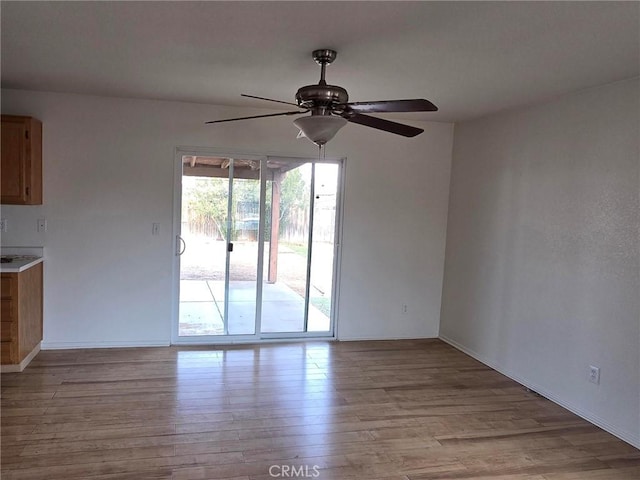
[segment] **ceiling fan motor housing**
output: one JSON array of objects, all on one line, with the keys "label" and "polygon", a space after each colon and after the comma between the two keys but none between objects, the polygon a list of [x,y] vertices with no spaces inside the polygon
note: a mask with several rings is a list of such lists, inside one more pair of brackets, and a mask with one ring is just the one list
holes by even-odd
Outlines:
[{"label": "ceiling fan motor housing", "polygon": [[296,97],[297,104],[301,107],[309,109],[328,107],[335,104],[342,104],[348,102],[348,94],[346,90],[340,86],[328,85],[306,85],[297,90]]}]

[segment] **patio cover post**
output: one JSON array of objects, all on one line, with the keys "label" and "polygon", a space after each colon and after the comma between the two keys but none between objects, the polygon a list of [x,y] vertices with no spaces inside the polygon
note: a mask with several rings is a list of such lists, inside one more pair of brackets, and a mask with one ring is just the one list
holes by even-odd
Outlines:
[{"label": "patio cover post", "polygon": [[281,195],[281,183],[283,176],[281,172],[274,172],[272,184],[271,207],[271,230],[269,247],[268,277],[267,282],[271,284],[276,283],[277,279],[278,248],[279,236],[280,203]]}]

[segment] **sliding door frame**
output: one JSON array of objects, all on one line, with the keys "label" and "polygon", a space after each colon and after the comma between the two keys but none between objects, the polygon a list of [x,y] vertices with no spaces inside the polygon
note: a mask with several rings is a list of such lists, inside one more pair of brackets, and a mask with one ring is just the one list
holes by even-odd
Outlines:
[{"label": "sliding door frame", "polygon": [[[173,239],[172,262],[172,304],[171,343],[180,345],[249,343],[309,339],[335,339],[337,331],[340,277],[345,164],[345,158],[318,158],[281,155],[260,155],[203,147],[180,146],[175,148],[174,159]],[[179,336],[180,282],[180,268],[182,193],[183,159],[184,155],[211,156],[248,159],[259,161],[261,166],[260,185],[260,198],[256,289],[255,334],[228,335],[228,318],[223,319],[225,326],[225,335]],[[273,159],[310,163],[312,167],[310,209],[310,220],[308,242],[307,269],[304,328],[305,332],[261,332],[262,296],[264,261],[266,190],[267,175],[261,173],[266,170],[267,161]],[[308,320],[310,275],[313,234],[315,167],[318,163],[338,164],[339,168],[336,196],[336,211],[334,237],[334,253],[330,323],[329,332],[306,332]],[[228,295],[228,279],[229,273],[227,264],[226,279],[225,297]],[[230,187],[233,179],[231,170],[229,177]],[[229,251],[225,263],[229,263]],[[225,301],[225,318],[227,307]]]}]

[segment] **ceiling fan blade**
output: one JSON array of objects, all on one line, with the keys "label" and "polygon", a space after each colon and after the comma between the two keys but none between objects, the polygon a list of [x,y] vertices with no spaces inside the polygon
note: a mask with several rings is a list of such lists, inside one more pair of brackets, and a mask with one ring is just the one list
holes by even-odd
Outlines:
[{"label": "ceiling fan blade", "polygon": [[413,137],[425,131],[422,129],[379,118],[357,113],[353,113],[344,116],[344,118],[350,122],[370,127],[403,136],[408,137]]},{"label": "ceiling fan blade", "polygon": [[241,96],[249,98],[251,98],[268,101],[273,102],[290,105],[294,106],[298,106],[297,104],[289,102],[271,99],[263,97],[256,96],[244,94],[241,94]]},{"label": "ceiling fan blade", "polygon": [[361,102],[349,103],[345,104],[350,110],[361,113],[388,112],[428,112],[437,111],[438,109],[434,104],[427,100],[423,99],[410,99],[408,100],[397,100],[381,101]]},{"label": "ceiling fan blade", "polygon": [[205,122],[207,124],[219,123],[250,119],[270,117],[292,115],[296,115],[306,113],[310,110],[303,110],[301,111],[297,111],[283,112],[271,114],[253,116],[233,118],[229,119],[217,120]]}]

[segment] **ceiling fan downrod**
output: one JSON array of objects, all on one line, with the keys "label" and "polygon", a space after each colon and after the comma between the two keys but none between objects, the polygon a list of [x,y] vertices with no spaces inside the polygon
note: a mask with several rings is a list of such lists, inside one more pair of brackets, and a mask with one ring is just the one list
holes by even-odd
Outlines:
[{"label": "ceiling fan downrod", "polygon": [[318,85],[327,85],[325,78],[326,66],[330,64],[335,60],[337,56],[337,52],[333,50],[327,49],[319,49],[312,52],[312,56],[315,62],[321,66],[321,77]]}]

